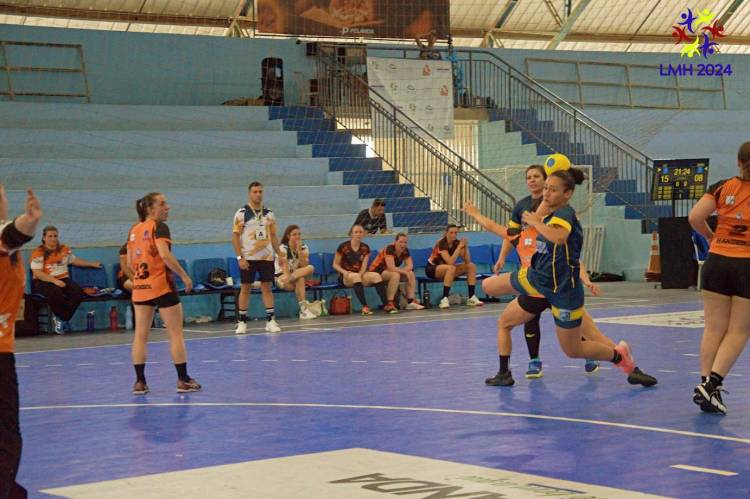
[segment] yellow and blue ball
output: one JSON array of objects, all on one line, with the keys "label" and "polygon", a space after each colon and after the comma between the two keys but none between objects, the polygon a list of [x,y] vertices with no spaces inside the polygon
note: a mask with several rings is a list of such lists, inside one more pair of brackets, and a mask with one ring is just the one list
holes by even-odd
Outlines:
[{"label": "yellow and blue ball", "polygon": [[548,177],[556,171],[562,171],[570,169],[571,165],[570,161],[565,155],[561,154],[551,154],[546,160],[544,164],[545,173]]}]

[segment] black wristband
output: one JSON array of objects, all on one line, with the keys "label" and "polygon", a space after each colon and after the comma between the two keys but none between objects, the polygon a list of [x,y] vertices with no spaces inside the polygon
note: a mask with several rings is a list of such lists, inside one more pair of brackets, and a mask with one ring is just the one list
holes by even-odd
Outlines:
[{"label": "black wristband", "polygon": [[13,250],[19,248],[33,239],[33,236],[28,236],[19,231],[15,226],[15,221],[8,224],[2,229],[2,233],[0,236],[1,243],[9,250]]}]

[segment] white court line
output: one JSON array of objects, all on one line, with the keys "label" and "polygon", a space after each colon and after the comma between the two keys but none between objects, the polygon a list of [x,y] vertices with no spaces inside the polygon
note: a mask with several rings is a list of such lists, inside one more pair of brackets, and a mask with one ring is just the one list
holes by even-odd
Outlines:
[{"label": "white court line", "polygon": [[299,408],[347,409],[366,410],[395,411],[408,412],[469,415],[520,418],[573,423],[635,430],[706,439],[724,441],[750,445],[750,438],[745,438],[688,431],[608,421],[524,413],[501,412],[470,410],[432,408],[399,406],[359,405],[351,404],[286,403],[276,402],[230,402],[226,403],[216,402],[195,402],[191,403],[162,403],[140,404],[133,403],[113,404],[93,404],[20,407],[21,411],[71,410],[78,409],[100,409],[154,407],[264,407]]},{"label": "white court line", "polygon": [[111,362],[108,364],[113,365],[123,365],[126,363],[122,362]]},{"label": "white court line", "polygon": [[353,360],[350,362],[355,363],[366,363],[369,361],[363,360]]},{"label": "white court line", "polygon": [[337,363],[337,360],[323,359],[325,360],[321,360],[321,362],[328,363]]},{"label": "white court line", "polygon": [[203,363],[218,363],[218,360],[202,360]]},{"label": "white court line", "polygon": [[16,364],[16,368],[29,368],[30,366],[31,365],[26,365]]},{"label": "white court line", "polygon": [[78,363],[75,365],[80,366],[92,366],[96,364],[94,363]]},{"label": "white court line", "polygon": [[457,363],[455,362],[440,362],[440,365],[457,365]]},{"label": "white court line", "polygon": [[661,369],[657,371],[659,372],[666,373],[675,373],[678,371],[673,370],[669,370]]},{"label": "white court line", "polygon": [[692,357],[699,357],[699,354],[691,353],[684,353],[683,356]]},{"label": "white court line", "polygon": [[719,475],[724,476],[735,476],[739,473],[709,468],[698,467],[690,465],[676,464],[669,467],[683,470],[699,472]]},{"label": "white court line", "polygon": [[[448,321],[465,319],[467,315],[473,315],[479,318],[492,316],[505,309],[497,309],[493,308],[468,312],[451,312],[438,318],[426,320],[398,321],[390,317],[367,319],[360,318],[354,321],[331,323],[326,321],[326,325],[342,325],[347,324],[347,328],[371,327],[371,324],[359,324],[363,322],[392,320],[381,325],[417,324]],[[105,348],[130,347],[131,342],[118,344],[76,347],[20,352],[15,353],[16,357],[21,355],[40,354],[51,352],[82,350]],[[210,334],[211,336],[195,338],[186,338],[185,341],[197,341],[232,338],[234,336],[218,336],[214,333],[231,333],[235,329],[224,329],[213,331],[190,330]],[[251,328],[247,330],[254,335],[274,335],[278,337],[278,333],[265,333],[263,326],[255,328]],[[599,308],[591,306],[591,310],[611,310],[627,308],[637,308],[642,305],[635,304],[619,307]],[[294,334],[315,332],[319,330],[292,330],[283,332],[283,334]],[[620,302],[650,302],[649,300],[639,299],[616,299]],[[698,304],[695,301],[669,303],[668,305]],[[148,342],[152,344],[169,343],[169,340]],[[425,314],[417,317],[427,317]],[[379,331],[372,334],[380,334]],[[430,331],[426,327],[425,331]]]},{"label": "white court line", "polygon": [[411,364],[428,364],[428,362],[424,361],[412,361]]},{"label": "white court line", "polygon": [[63,367],[63,365],[61,364],[47,364],[49,365],[45,365],[45,367]]},{"label": "white court line", "polygon": [[302,359],[292,359],[291,362],[308,362],[308,360]]},{"label": "white court line", "polygon": [[261,362],[278,362],[278,360],[272,359],[262,359]]},{"label": "white court line", "polygon": [[232,362],[248,362],[248,359],[232,359]]},{"label": "white court line", "polygon": [[392,364],[396,364],[398,362],[394,360],[381,360],[380,363]]}]

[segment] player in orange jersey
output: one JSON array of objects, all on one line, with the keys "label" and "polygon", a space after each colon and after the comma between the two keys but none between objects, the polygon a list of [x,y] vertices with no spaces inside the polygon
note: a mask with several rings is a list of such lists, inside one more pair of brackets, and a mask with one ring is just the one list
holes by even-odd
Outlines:
[{"label": "player in orange jersey", "polygon": [[183,333],[183,309],[170,272],[177,274],[185,284],[185,292],[190,293],[193,282],[171,252],[171,238],[169,229],[166,224],[170,208],[163,194],[153,192],[136,201],[136,207],[140,222],[130,229],[127,250],[128,264],[133,272],[132,300],[135,311],[135,334],[132,349],[132,358],[136,375],[133,393],[137,395],[145,394],[149,391],[144,372],[146,359],[148,334],[152,324],[155,306],[159,308],[160,314],[165,323],[169,337],[171,354],[178,374],[177,393],[183,393],[201,390],[201,385],[187,374],[187,357]]},{"label": "player in orange jersey", "polygon": [[4,186],[0,183],[0,498],[23,498],[27,496],[26,490],[16,482],[22,447],[22,441],[19,425],[19,397],[14,352],[15,321],[24,295],[25,275],[24,267],[19,250],[21,246],[32,239],[42,215],[41,205],[30,188],[27,192],[25,212],[14,220],[8,220],[8,203]]},{"label": "player in orange jersey", "polygon": [[[705,327],[701,345],[701,383],[695,388],[693,400],[703,411],[724,414],[728,411],[722,399],[723,381],[742,352],[750,334],[750,142],[746,142],[739,147],[738,158],[739,175],[713,184],[705,195],[694,206],[689,216],[691,226],[710,241],[709,253],[702,270]],[[718,216],[717,225],[713,232],[706,221],[715,211]]]}]

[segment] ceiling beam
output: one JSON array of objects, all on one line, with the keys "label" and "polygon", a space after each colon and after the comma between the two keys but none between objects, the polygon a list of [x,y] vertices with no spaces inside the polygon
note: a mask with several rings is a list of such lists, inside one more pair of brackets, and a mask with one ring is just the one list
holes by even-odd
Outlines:
[{"label": "ceiling beam", "polygon": [[[0,2],[0,14],[4,14],[20,16],[57,18],[130,23],[159,24],[218,27],[229,27],[232,22],[232,18],[152,13],[143,13],[123,11],[109,11],[86,9],[78,9],[33,5],[20,5]],[[238,19],[245,23],[252,22],[246,19]]]},{"label": "ceiling beam", "polygon": [[566,19],[560,30],[553,38],[546,47],[547,50],[555,50],[570,32],[578,19],[585,9],[590,4],[591,0],[580,0],[569,16]]},{"label": "ceiling beam", "polygon": [[552,0],[544,0],[545,5],[559,27],[563,27],[563,21],[561,17],[554,6],[552,2]]},{"label": "ceiling beam", "polygon": [[501,29],[510,16],[512,12],[517,5],[520,0],[510,0],[502,10],[491,26],[494,26],[494,29]]},{"label": "ceiling beam", "polygon": [[[565,37],[565,41],[576,42],[631,43],[645,43],[674,45],[674,39],[671,35],[641,34],[635,36],[631,33],[599,33],[571,32]],[[502,40],[523,40],[550,41],[557,34],[552,32],[516,31],[494,30],[492,35]],[[454,37],[470,38],[474,37],[480,38],[486,35],[485,31],[473,29],[451,29]],[[750,45],[750,37],[728,36],[722,39],[722,45]]]},{"label": "ceiling beam", "polygon": [[745,0],[734,0],[728,7],[719,19],[718,24],[720,26],[726,26],[726,24],[729,20],[739,8]]}]

